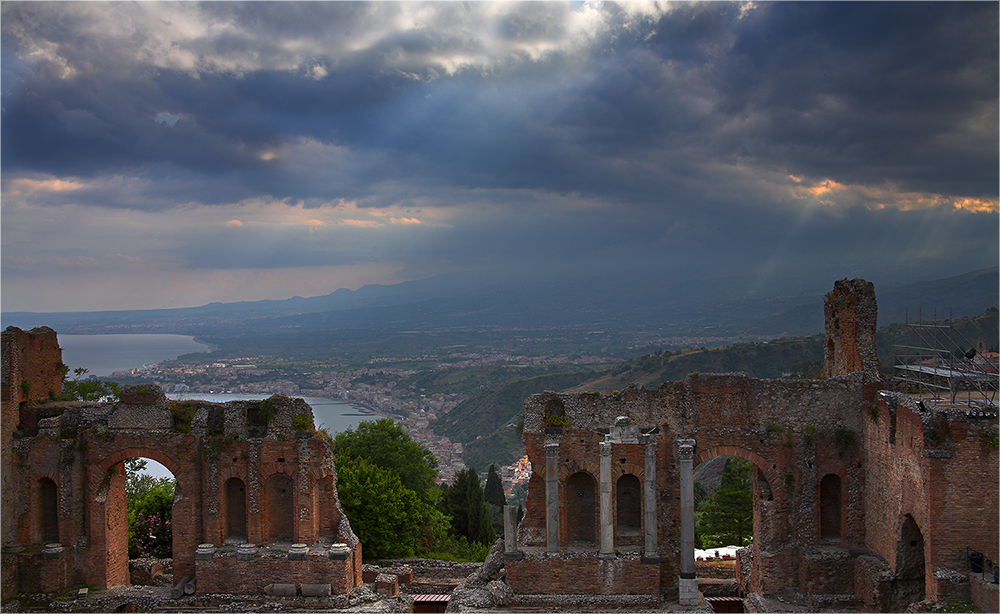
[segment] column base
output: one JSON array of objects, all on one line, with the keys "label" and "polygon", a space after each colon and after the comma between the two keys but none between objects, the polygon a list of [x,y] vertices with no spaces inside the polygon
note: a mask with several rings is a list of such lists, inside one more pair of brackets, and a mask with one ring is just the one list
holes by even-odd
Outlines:
[{"label": "column base", "polygon": [[678,585],[679,592],[678,599],[680,605],[699,605],[700,597],[698,582],[697,578],[691,579],[679,578]]}]

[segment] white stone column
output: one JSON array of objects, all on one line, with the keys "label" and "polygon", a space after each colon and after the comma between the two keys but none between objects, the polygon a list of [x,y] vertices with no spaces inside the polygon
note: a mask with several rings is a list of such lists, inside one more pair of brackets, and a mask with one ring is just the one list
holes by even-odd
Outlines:
[{"label": "white stone column", "polygon": [[599,502],[600,508],[600,556],[605,557],[613,557],[615,553],[614,544],[614,530],[612,508],[612,490],[611,461],[612,443],[606,440],[600,443],[600,498]]},{"label": "white stone column", "polygon": [[548,552],[559,552],[559,483],[558,479],[559,471],[559,444],[555,442],[545,443],[546,467],[546,548]]},{"label": "white stone column", "polygon": [[644,435],[642,442],[644,446],[644,508],[643,512],[644,550],[642,557],[643,562],[654,564],[659,562],[658,547],[657,503],[656,474],[656,460],[657,446],[655,441],[650,435]]},{"label": "white stone column", "polygon": [[693,483],[693,460],[695,440],[691,439],[678,439],[677,444],[677,452],[680,488],[680,548],[679,603],[683,605],[697,605],[699,601],[698,583],[695,571],[694,554],[694,506]]}]

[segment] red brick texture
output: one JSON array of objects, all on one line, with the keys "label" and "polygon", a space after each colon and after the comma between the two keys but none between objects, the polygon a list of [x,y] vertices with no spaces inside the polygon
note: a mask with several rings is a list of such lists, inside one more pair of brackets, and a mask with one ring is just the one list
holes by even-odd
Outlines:
[{"label": "red brick texture", "polygon": [[[174,576],[194,575],[198,586],[244,586],[228,576],[213,579],[212,574],[226,574],[223,555],[218,564],[194,558],[199,544],[223,545],[227,539],[265,545],[278,540],[323,549],[334,543],[348,544],[347,560],[323,558],[230,561],[250,578],[261,573],[264,560],[273,563],[284,578],[273,581],[332,585],[334,592],[344,593],[361,582],[361,545],[347,524],[337,498],[334,458],[327,442],[312,432],[298,432],[291,426],[294,415],[312,412],[303,400],[277,396],[268,399],[275,413],[268,424],[261,423],[259,402],[195,403],[186,408],[171,407],[156,386],[123,388],[120,405],[86,403],[12,404],[13,394],[3,397],[3,579],[5,597],[15,591],[51,591],[76,585],[109,586],[129,584],[124,459],[148,457],[166,466],[178,481],[172,513]],[[5,395],[16,389],[7,383],[25,376],[33,383],[23,391],[41,390],[59,381],[50,376],[61,375],[55,335],[7,330],[3,338]],[[30,405],[35,415],[49,415],[26,429],[24,408]],[[58,559],[42,544],[52,538],[62,545]],[[229,478],[239,478],[243,488],[225,489]],[[262,586],[246,584],[248,592],[260,593]],[[233,525],[246,535],[231,535]],[[20,428],[22,437],[12,438]]]}]

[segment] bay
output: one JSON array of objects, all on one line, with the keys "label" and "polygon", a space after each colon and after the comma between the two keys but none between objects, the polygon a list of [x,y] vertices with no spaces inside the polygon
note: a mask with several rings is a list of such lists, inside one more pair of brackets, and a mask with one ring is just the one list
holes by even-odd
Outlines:
[{"label": "bay", "polygon": [[184,354],[210,352],[211,346],[195,341],[193,336],[169,334],[131,334],[85,335],[58,334],[58,342],[63,351],[62,360],[71,370],[82,367],[88,369],[88,376],[107,377],[116,371],[141,368],[145,364],[155,363],[174,359]]}]

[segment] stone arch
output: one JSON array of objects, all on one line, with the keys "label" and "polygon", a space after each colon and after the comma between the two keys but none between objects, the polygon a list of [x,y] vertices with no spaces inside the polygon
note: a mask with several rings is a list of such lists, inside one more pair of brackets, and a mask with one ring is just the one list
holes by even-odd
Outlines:
[{"label": "stone arch", "polygon": [[227,479],[224,484],[222,495],[222,522],[224,542],[231,543],[246,543],[248,534],[247,529],[247,496],[245,483],[241,478],[233,476]]},{"label": "stone arch", "polygon": [[35,481],[33,508],[33,542],[38,543],[50,543],[59,542],[58,493],[58,484],[50,477],[44,476]]},{"label": "stone arch", "polygon": [[820,539],[838,539],[842,537],[842,515],[843,489],[841,477],[833,472],[822,476],[819,486]]},{"label": "stone arch", "polygon": [[596,481],[592,474],[584,471],[579,471],[569,476],[566,481],[567,521],[567,540],[570,544],[574,543],[592,545],[596,544],[596,516],[598,508],[596,498],[597,494]]},{"label": "stone arch", "polygon": [[286,542],[291,542],[295,540],[294,521],[294,480],[286,473],[279,472],[270,474],[265,482],[263,502],[262,525],[265,543]]}]

